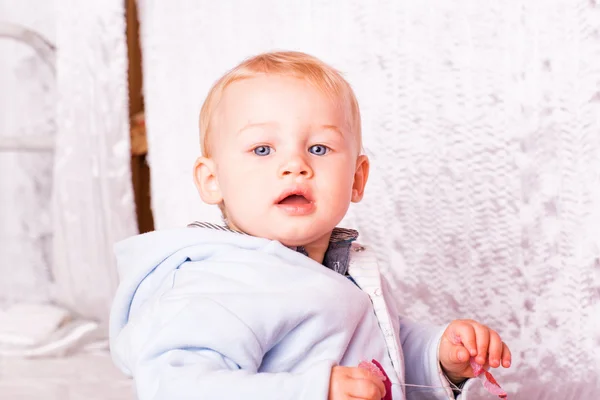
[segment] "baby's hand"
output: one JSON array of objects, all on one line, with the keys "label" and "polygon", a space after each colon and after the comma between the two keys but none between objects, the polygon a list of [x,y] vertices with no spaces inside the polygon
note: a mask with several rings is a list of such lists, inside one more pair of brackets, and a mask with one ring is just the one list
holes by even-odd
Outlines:
[{"label": "baby's hand", "polygon": [[384,384],[381,378],[368,370],[363,368],[351,367],[334,366],[331,373],[328,400],[335,400],[359,399],[366,400],[380,400],[385,397],[386,392]]},{"label": "baby's hand", "polygon": [[467,378],[475,376],[471,367],[470,358],[475,356],[475,362],[487,368],[491,366],[495,368],[501,365],[507,369],[511,363],[511,354],[507,345],[503,343],[498,333],[486,326],[471,320],[455,320],[449,324],[442,337],[439,352],[440,362],[445,373],[452,382],[457,384]]}]

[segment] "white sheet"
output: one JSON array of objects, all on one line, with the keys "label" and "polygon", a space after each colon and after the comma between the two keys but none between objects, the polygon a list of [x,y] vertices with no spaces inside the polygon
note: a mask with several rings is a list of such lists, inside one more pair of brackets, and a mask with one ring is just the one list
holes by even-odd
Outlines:
[{"label": "white sheet", "polygon": [[0,358],[0,399],[9,400],[134,400],[132,382],[121,374],[115,367],[107,354],[81,354],[67,358],[29,360],[13,358]]}]

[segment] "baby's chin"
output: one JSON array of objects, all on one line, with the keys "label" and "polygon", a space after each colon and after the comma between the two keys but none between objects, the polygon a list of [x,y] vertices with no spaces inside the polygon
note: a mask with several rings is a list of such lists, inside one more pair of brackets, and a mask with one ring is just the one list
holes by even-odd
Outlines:
[{"label": "baby's chin", "polygon": [[272,223],[264,222],[263,224],[253,223],[247,223],[248,227],[244,229],[244,224],[235,225],[230,223],[230,227],[243,232],[249,235],[277,241],[288,247],[294,247],[311,245],[323,240],[328,244],[330,235],[335,225],[329,226],[331,223],[306,220],[303,221],[299,220],[294,223],[290,220],[283,223],[280,221],[273,221]]},{"label": "baby's chin", "polygon": [[282,230],[279,231],[275,230],[269,233],[269,239],[278,241],[284,245],[290,247],[307,246],[323,240],[328,242],[332,229],[316,229],[294,229],[286,231]]}]

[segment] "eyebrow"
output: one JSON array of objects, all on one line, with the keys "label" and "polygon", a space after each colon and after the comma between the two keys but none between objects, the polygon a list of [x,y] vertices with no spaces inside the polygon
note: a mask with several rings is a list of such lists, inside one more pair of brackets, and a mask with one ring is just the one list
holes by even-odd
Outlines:
[{"label": "eyebrow", "polygon": [[237,132],[238,135],[245,131],[246,130],[250,129],[255,128],[271,127],[278,126],[278,123],[271,121],[271,122],[251,123],[249,123],[241,128]]},{"label": "eyebrow", "polygon": [[[249,123],[237,131],[238,135],[242,133],[246,130],[254,128],[275,127],[279,126],[278,122],[272,121],[268,121],[270,122]],[[343,139],[344,135],[341,129],[335,125],[328,124],[324,124],[319,126],[318,128],[324,130],[328,130],[333,131],[340,135]]]},{"label": "eyebrow", "polygon": [[343,139],[344,135],[341,129],[335,125],[321,125],[320,129],[331,130],[337,133],[338,133]]}]

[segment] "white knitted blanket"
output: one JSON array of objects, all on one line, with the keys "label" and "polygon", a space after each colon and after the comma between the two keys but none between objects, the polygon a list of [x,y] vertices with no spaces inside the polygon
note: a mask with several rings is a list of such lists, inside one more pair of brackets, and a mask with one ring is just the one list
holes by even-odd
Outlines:
[{"label": "white knitted blanket", "polygon": [[200,104],[214,80],[246,56],[271,49],[294,49],[312,53],[343,71],[356,90],[362,108],[365,147],[372,160],[373,170],[364,202],[353,208],[345,223],[360,230],[362,241],[378,247],[386,271],[393,279],[400,308],[410,317],[439,323],[461,317],[478,318],[499,331],[513,349],[514,363],[509,372],[498,371],[498,377],[513,399],[554,398],[595,398],[592,389],[600,386],[600,92],[600,4],[593,0],[515,0],[495,2],[435,0],[413,1],[381,0],[372,2],[339,0],[230,2],[224,1],[167,2],[140,0],[154,215],[158,228],[181,226],[193,219],[219,221],[218,211],[201,204],[191,180],[191,165],[198,154],[197,121]]}]

